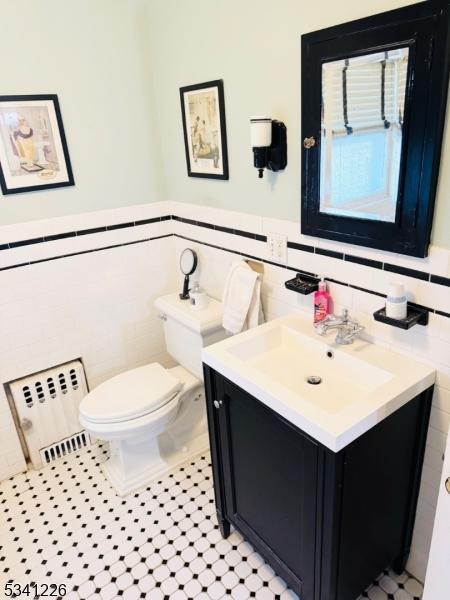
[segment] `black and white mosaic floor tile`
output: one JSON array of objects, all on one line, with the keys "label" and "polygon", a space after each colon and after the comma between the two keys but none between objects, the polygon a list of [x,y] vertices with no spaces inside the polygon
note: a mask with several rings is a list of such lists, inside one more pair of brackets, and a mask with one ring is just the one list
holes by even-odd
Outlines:
[{"label": "black and white mosaic floor tile", "polygon": [[[237,531],[226,540],[222,540],[216,520],[209,457],[201,456],[138,493],[122,498],[116,495],[99,468],[107,452],[100,446],[93,446],[89,451],[69,457],[39,471],[30,471],[0,483],[0,598],[5,597],[5,586],[9,580],[21,584],[64,584],[68,590],[64,600],[137,600],[143,598],[150,600],[218,600],[222,598],[270,600],[297,600],[296,596],[242,537]],[[406,574],[398,576],[386,571],[361,597],[373,600],[417,600],[421,598],[422,586]]]}]

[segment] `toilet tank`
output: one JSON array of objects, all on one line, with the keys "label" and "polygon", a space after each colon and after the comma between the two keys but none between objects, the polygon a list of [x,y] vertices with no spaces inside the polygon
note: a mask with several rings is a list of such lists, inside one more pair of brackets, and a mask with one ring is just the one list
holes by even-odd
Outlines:
[{"label": "toilet tank", "polygon": [[222,326],[222,303],[210,297],[207,307],[199,310],[192,309],[189,300],[180,300],[178,292],[157,298],[155,305],[163,321],[164,331],[167,351],[177,362],[203,381],[201,354],[202,348],[224,339],[227,335]]}]

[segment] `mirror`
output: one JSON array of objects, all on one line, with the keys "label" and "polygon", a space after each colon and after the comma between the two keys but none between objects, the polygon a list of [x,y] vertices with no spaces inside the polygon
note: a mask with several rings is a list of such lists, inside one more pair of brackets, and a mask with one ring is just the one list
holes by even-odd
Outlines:
[{"label": "mirror", "polygon": [[302,35],[302,177],[301,230],[303,234],[419,257],[427,256],[432,224],[448,89],[450,61],[450,0],[429,0],[359,20]]},{"label": "mirror", "polygon": [[180,299],[185,300],[190,299],[189,292],[189,276],[195,272],[197,265],[198,261],[196,252],[190,248],[186,248],[181,252],[179,264],[181,272],[185,275],[184,279],[183,288],[182,292],[179,295]]},{"label": "mirror", "polygon": [[330,214],[391,222],[395,222],[399,179],[409,48],[401,48],[382,52],[378,52],[329,62],[322,65],[322,92],[320,160],[320,211]]}]

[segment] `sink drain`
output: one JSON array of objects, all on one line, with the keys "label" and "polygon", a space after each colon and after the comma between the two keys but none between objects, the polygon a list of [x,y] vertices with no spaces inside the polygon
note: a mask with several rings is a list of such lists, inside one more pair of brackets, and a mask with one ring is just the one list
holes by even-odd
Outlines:
[{"label": "sink drain", "polygon": [[321,383],[322,382],[322,378],[319,376],[315,375],[311,375],[306,378],[307,383],[311,384],[312,385],[317,385]]}]

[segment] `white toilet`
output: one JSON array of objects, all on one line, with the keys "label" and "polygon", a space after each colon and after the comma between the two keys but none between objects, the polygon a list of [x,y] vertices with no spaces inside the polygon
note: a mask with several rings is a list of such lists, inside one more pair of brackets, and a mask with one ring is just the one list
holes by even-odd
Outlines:
[{"label": "white toilet", "polygon": [[222,327],[222,304],[212,298],[203,310],[192,310],[188,301],[179,299],[178,293],[156,299],[155,304],[163,321],[167,351],[180,365],[166,370],[158,362],[124,372],[104,382],[83,398],[79,408],[81,424],[93,437],[110,442],[110,456],[101,468],[119,495],[124,495],[144,486],[162,473],[208,448],[208,439],[201,356],[201,348],[224,338],[226,334]]}]

